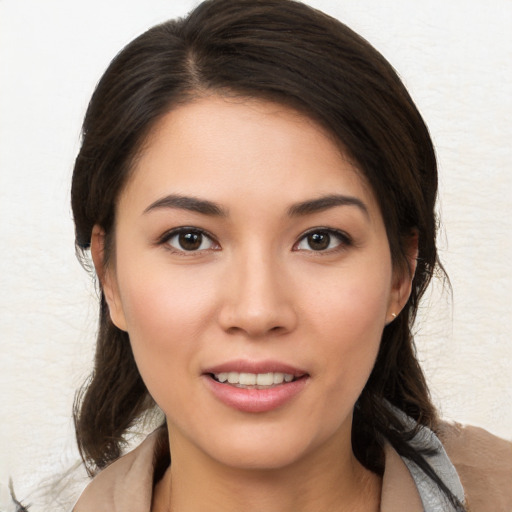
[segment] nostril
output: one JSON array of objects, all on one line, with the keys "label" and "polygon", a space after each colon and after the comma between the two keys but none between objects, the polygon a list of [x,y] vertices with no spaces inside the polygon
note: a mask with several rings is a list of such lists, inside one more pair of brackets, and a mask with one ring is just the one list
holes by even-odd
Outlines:
[{"label": "nostril", "polygon": [[270,334],[276,335],[287,332],[287,329],[283,326],[278,325],[267,329],[261,327],[257,328],[254,326],[243,328],[245,327],[232,326],[225,330],[227,333],[233,335],[245,334],[250,336],[261,337],[267,336]]},{"label": "nostril", "polygon": [[219,310],[218,317],[219,324],[225,332],[231,335],[238,335],[242,334],[246,336],[258,338],[270,335],[274,336],[278,336],[287,332],[291,332],[296,327],[297,321],[297,316],[290,300],[284,300],[280,302],[267,300],[256,300],[253,296],[253,300],[229,300],[222,304]]}]

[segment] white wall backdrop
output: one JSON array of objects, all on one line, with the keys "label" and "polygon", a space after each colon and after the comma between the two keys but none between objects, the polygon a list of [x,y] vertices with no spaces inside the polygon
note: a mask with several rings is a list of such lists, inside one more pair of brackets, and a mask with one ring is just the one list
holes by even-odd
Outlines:
[{"label": "white wall backdrop", "polygon": [[[45,0],[0,0],[0,487],[5,495],[9,475],[13,478],[18,497],[33,503],[32,512],[45,509],[40,496],[54,476],[77,460],[70,417],[74,391],[88,373],[93,352],[97,297],[89,277],[75,261],[69,195],[71,169],[79,144],[80,125],[91,92],[110,60],[124,44],[153,24],[186,13],[196,2],[181,0]],[[418,325],[418,346],[437,403],[445,416],[481,426],[512,439],[512,274],[509,267],[512,260],[512,0],[432,0],[425,2],[406,0],[310,0],[312,4],[341,19],[373,43],[398,70],[427,121],[437,147],[440,164],[441,255],[452,282],[454,299],[436,290],[424,307]]]}]

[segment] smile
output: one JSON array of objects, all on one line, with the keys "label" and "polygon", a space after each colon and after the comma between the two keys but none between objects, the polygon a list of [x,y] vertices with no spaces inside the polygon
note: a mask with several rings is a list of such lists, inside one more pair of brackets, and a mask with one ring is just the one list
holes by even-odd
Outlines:
[{"label": "smile", "polygon": [[240,388],[255,389],[265,389],[284,383],[282,382],[289,383],[295,380],[294,375],[287,373],[277,372],[259,373],[237,372],[220,372],[212,375],[215,380],[221,383],[226,383]]},{"label": "smile", "polygon": [[232,361],[207,369],[203,374],[204,383],[215,398],[230,408],[246,413],[262,413],[271,411],[285,406],[296,399],[307,386],[311,376],[306,372],[282,363],[266,361],[262,362]]}]

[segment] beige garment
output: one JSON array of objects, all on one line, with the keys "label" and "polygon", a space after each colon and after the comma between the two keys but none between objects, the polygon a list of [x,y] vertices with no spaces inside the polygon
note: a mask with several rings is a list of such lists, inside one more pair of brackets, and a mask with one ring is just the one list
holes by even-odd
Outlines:
[{"label": "beige garment", "polygon": [[[465,491],[467,503],[470,512],[512,512],[512,443],[496,437],[482,429],[474,427],[463,427],[459,424],[442,423],[438,435],[458,473]],[[150,512],[153,486],[153,469],[155,445],[159,431],[152,434],[135,450],[122,457],[96,476],[85,490],[74,508],[72,512]],[[392,447],[388,444],[385,449],[385,472],[383,478],[381,502],[381,512],[424,512],[415,483],[404,462]]]},{"label": "beige garment", "polygon": [[492,435],[483,429],[471,426],[464,427],[455,423],[442,423],[437,433],[439,438],[442,442],[449,457],[456,469],[464,488],[469,512],[512,512],[512,443]]}]

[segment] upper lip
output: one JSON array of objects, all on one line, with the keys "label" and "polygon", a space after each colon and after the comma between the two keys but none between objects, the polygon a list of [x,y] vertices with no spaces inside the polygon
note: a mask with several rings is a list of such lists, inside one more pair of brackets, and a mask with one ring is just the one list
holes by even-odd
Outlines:
[{"label": "upper lip", "polygon": [[215,374],[227,372],[248,373],[260,374],[269,373],[281,373],[290,374],[297,378],[308,374],[308,372],[302,369],[283,362],[268,360],[255,361],[238,359],[224,362],[220,364],[213,366],[204,369],[203,374]]}]

